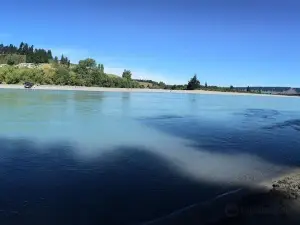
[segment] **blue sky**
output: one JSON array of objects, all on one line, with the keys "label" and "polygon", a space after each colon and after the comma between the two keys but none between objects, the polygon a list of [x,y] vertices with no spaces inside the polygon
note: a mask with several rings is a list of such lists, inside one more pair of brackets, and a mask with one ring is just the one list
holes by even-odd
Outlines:
[{"label": "blue sky", "polygon": [[106,71],[120,74],[125,68],[131,70],[136,78],[146,78],[164,81],[170,83],[186,83],[195,72],[203,84],[206,80],[209,84],[227,86],[232,85],[237,86],[254,85],[277,86],[300,86],[300,1],[296,0],[123,0],[51,0],[13,0],[1,2],[0,41],[6,44],[19,44],[22,40],[38,47],[51,48],[57,54],[65,53],[74,62],[87,57],[92,57],[105,65]]}]

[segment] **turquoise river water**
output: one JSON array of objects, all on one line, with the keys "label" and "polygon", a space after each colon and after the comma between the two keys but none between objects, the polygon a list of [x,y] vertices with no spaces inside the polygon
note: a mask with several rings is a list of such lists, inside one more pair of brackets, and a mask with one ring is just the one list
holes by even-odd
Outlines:
[{"label": "turquoise river water", "polygon": [[138,224],[158,218],[195,203],[207,200],[227,191],[252,185],[299,166],[300,162],[300,98],[292,98],[252,96],[214,95],[167,93],[91,92],[71,91],[12,90],[0,90],[0,224],[54,224],[58,225],[131,224]]}]

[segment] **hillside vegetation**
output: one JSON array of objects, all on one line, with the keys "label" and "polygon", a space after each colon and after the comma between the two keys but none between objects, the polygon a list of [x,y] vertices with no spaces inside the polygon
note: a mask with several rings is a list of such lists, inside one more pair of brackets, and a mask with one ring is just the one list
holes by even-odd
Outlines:
[{"label": "hillside vegetation", "polygon": [[[58,60],[57,56],[53,58],[51,49],[49,50],[38,48],[34,48],[34,46],[23,42],[22,41],[18,47],[11,44],[10,45],[6,45],[0,44],[0,64],[6,64],[13,65],[21,63],[48,63],[53,60]],[[69,61],[66,57],[62,56],[61,60],[65,63],[69,63]]]},{"label": "hillside vegetation", "polygon": [[107,75],[104,71],[104,66],[101,64],[97,65],[94,59],[90,59],[80,60],[79,64],[71,68],[66,65],[63,65],[58,63],[44,64],[40,64],[36,66],[13,66],[7,65],[0,67],[0,82],[8,84],[18,84],[26,82],[32,82],[37,84],[60,85],[85,86],[113,87],[128,88],[139,88],[141,87],[138,82],[131,80],[131,76],[126,78],[118,77],[120,76]]},{"label": "hillside vegetation", "polygon": [[[68,58],[63,55],[59,58],[52,55],[51,49],[34,48],[34,46],[21,42],[19,47],[12,45],[6,45],[0,44],[0,82],[10,84],[17,84],[26,82],[26,81],[38,84],[61,85],[90,86],[129,88],[144,88],[159,89],[182,90],[195,90],[200,89],[210,91],[235,92],[241,92],[262,93],[266,92],[279,93],[289,90],[289,87],[231,87],[221,87],[208,85],[207,83],[201,85],[196,74],[185,84],[179,85],[171,85],[151,80],[132,79],[132,74],[130,70],[124,70],[122,77],[112,74],[106,74],[104,70],[104,65],[96,62],[94,59],[89,58],[80,60],[78,64],[72,64]],[[296,91],[299,93],[299,89],[293,89]]]}]

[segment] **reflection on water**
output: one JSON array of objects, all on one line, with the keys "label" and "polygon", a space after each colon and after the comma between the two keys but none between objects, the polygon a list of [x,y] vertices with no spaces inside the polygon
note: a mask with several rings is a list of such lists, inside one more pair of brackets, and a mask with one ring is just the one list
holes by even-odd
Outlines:
[{"label": "reflection on water", "polygon": [[300,99],[292,98],[276,98],[245,96],[195,95],[164,93],[128,93],[15,90],[0,90],[0,123],[1,150],[0,155],[0,213],[6,214],[0,220],[2,224],[135,224],[161,216],[194,203],[209,199],[216,195],[230,190],[248,186],[295,167],[299,166],[299,121]]}]

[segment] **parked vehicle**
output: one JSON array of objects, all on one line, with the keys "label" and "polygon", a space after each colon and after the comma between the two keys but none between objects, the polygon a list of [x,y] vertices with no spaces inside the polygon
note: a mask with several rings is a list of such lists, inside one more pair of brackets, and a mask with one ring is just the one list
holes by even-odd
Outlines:
[{"label": "parked vehicle", "polygon": [[30,82],[25,82],[24,84],[24,88],[32,88],[34,84]]}]

